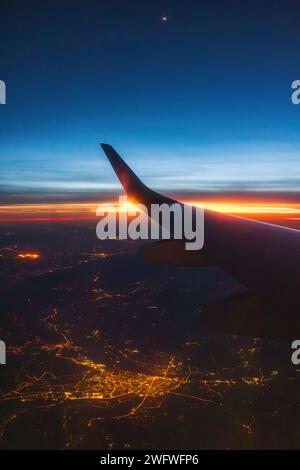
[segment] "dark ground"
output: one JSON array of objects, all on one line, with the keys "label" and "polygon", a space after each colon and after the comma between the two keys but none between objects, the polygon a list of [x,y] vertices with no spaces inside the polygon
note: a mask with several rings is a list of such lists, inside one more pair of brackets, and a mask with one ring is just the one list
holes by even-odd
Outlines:
[{"label": "dark ground", "polygon": [[[97,241],[94,223],[31,223],[1,224],[1,327],[0,336],[7,344],[7,364],[1,367],[1,449],[29,448],[134,449],[299,448],[300,436],[299,404],[300,370],[291,364],[290,342],[225,335],[207,330],[201,322],[201,306],[206,302],[228,296],[243,289],[235,281],[216,268],[172,268],[143,263],[137,255],[139,244],[133,241]],[[17,258],[18,253],[37,252],[41,256],[36,260]]]}]

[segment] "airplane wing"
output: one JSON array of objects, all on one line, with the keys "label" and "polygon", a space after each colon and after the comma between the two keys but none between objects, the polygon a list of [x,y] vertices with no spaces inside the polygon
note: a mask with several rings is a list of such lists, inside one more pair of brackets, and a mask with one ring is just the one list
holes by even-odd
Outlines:
[{"label": "airplane wing", "polygon": [[[149,260],[164,260],[168,263],[189,266],[215,265],[220,267],[242,283],[261,300],[262,309],[255,309],[258,323],[264,311],[270,320],[264,330],[269,329],[273,336],[295,337],[296,332],[300,330],[300,314],[298,304],[300,285],[300,231],[293,229],[231,215],[222,214],[205,209],[204,218],[204,246],[202,250],[197,252],[188,252],[184,250],[184,245],[176,240],[170,242],[164,241],[145,246],[142,250],[142,256]],[[140,180],[111,146],[106,143],[101,145],[127,194],[136,201],[144,204],[147,208],[152,204],[175,203],[176,201],[153,191],[145,185]]]}]

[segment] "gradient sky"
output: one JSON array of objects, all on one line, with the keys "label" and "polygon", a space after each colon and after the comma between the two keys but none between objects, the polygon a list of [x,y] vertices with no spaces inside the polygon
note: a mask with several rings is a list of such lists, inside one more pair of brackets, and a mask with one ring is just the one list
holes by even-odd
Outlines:
[{"label": "gradient sky", "polygon": [[[145,181],[153,187],[168,191],[223,191],[227,190],[296,191],[300,189],[300,107],[291,103],[291,82],[300,78],[299,57],[300,31],[300,4],[298,0],[216,1],[174,0],[169,1],[101,0],[24,1],[2,0],[0,23],[0,78],[7,84],[7,105],[0,105],[0,157],[2,194],[22,192],[71,194],[69,192],[97,193],[115,190],[119,185],[99,146],[99,142],[110,142]],[[164,15],[169,19],[166,23],[161,20]]]}]

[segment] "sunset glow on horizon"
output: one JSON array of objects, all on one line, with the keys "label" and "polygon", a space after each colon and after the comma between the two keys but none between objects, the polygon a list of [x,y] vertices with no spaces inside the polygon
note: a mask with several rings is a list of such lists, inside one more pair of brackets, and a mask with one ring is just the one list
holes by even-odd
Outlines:
[{"label": "sunset glow on horizon", "polygon": [[[95,202],[90,202],[78,203],[73,203],[14,204],[0,205],[0,222],[19,221],[74,221],[93,220],[97,218],[96,213],[99,204]],[[181,200],[181,202],[205,208],[217,212],[230,214],[243,215],[250,217],[275,216],[297,220],[300,218],[300,203],[290,202],[279,202],[237,201],[216,200],[212,201],[202,200]],[[107,209],[112,206],[118,213],[121,210],[116,201],[105,201],[100,204]],[[128,201],[126,210],[133,210],[134,204]]]}]

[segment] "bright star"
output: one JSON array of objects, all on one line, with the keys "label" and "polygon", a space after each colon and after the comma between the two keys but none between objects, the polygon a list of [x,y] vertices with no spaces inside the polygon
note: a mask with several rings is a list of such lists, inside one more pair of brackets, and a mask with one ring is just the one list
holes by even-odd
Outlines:
[{"label": "bright star", "polygon": [[167,22],[168,20],[169,19],[165,16],[161,17],[161,19],[163,22]]}]

